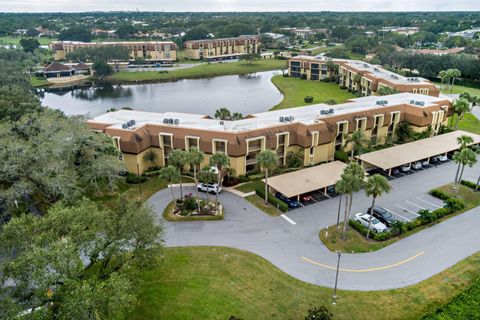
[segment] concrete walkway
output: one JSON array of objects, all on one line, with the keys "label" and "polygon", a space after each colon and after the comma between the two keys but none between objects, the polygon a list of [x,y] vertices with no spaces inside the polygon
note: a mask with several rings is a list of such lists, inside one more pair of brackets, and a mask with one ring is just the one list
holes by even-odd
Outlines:
[{"label": "concrete walkway", "polygon": [[[166,245],[171,247],[180,246],[224,246],[246,250],[261,256],[288,274],[303,281],[333,288],[337,255],[326,248],[319,239],[319,230],[335,223],[338,205],[338,198],[327,200],[289,212],[286,219],[279,217],[270,217],[236,194],[224,192],[219,196],[226,213],[223,221],[173,223],[164,221],[162,217],[163,208],[171,201],[169,190],[163,190],[150,198],[149,202],[158,214],[158,220],[164,223]],[[351,254],[343,253],[341,260],[341,269],[338,286],[342,289],[355,290],[381,290],[398,288],[414,284],[426,279],[448,268],[478,251],[480,247],[480,238],[477,233],[480,228],[480,208],[476,208],[468,212],[426,229],[376,252]],[[393,191],[377,200],[378,205],[388,207],[426,193],[431,189],[452,182],[456,167],[455,163],[448,163],[435,168],[429,169],[391,181]],[[371,199],[360,192],[354,198],[352,213],[364,211],[369,207]],[[479,165],[465,170],[464,179],[476,179],[480,169]]]}]

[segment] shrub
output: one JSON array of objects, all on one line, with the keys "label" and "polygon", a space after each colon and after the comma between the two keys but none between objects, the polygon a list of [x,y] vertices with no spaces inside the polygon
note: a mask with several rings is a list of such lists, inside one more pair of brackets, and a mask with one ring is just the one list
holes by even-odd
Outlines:
[{"label": "shrub", "polygon": [[[366,236],[368,231],[368,228],[362,225],[359,221],[349,220],[349,225],[363,235]],[[377,241],[384,241],[389,239],[394,235],[390,232],[378,233],[376,233],[372,231],[370,233],[372,239],[376,240]]]},{"label": "shrub", "polygon": [[308,314],[305,318],[305,320],[329,320],[333,319],[333,314],[329,312],[327,308],[323,306],[319,307],[316,307],[308,310]]},{"label": "shrub", "polygon": [[[288,210],[288,205],[284,202],[278,199],[273,195],[270,192],[267,197],[268,202],[275,207],[277,207],[283,212],[287,212]],[[265,198],[265,190],[262,188],[256,188],[255,191],[257,195],[263,199]]]},{"label": "shrub", "polygon": [[191,195],[186,195],[184,198],[183,205],[183,209],[191,211],[195,210],[197,207],[196,203],[196,199]]},{"label": "shrub", "polygon": [[307,74],[306,73],[302,73],[300,77],[300,79],[305,80],[307,79]]},{"label": "shrub", "polygon": [[300,150],[296,152],[291,151],[287,153],[286,158],[286,163],[287,167],[292,168],[297,168],[303,166],[304,162],[304,153]]},{"label": "shrub", "polygon": [[465,205],[463,201],[459,199],[454,198],[450,198],[445,201],[445,207],[446,209],[450,209],[453,212],[459,211],[465,208]]},{"label": "shrub", "polygon": [[304,98],[304,102],[307,103],[312,103],[314,98],[311,96],[307,96]]},{"label": "shrub", "polygon": [[474,183],[469,181],[463,180],[461,180],[461,184],[475,190],[476,187],[476,183]]},{"label": "shrub", "polygon": [[148,180],[147,179],[145,176],[138,176],[132,173],[128,173],[126,177],[126,182],[129,184],[136,184],[143,183]]},{"label": "shrub", "polygon": [[435,210],[432,212],[436,215],[437,219],[439,219],[453,212],[449,209],[445,208],[440,208]]},{"label": "shrub", "polygon": [[436,189],[432,189],[434,190],[431,190],[430,194],[435,197],[445,201],[446,200],[450,198],[450,196],[446,193],[442,191]]},{"label": "shrub", "polygon": [[419,216],[420,214],[419,220],[423,223],[421,224],[426,224],[434,221],[438,218],[437,217],[435,213],[429,210],[425,209],[422,209],[418,211]]},{"label": "shrub", "polygon": [[401,221],[398,221],[398,220],[393,223],[391,230],[392,235],[396,236],[400,235],[404,233],[408,230],[407,224]]},{"label": "shrub", "polygon": [[371,232],[372,238],[377,241],[384,241],[389,239],[392,238],[393,234],[391,232],[387,232],[379,233]]},{"label": "shrub", "polygon": [[349,157],[348,153],[347,153],[343,151],[335,151],[334,156],[335,160],[343,161],[344,162],[348,162]]}]

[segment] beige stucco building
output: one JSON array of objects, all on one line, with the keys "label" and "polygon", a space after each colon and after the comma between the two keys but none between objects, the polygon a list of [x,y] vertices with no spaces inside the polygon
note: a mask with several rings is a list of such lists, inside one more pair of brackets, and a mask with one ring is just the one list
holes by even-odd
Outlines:
[{"label": "beige stucco building", "polygon": [[260,40],[258,36],[250,35],[245,35],[234,38],[211,39],[187,41],[184,44],[185,58],[195,60],[225,60],[237,58],[241,55],[252,53],[258,53],[259,51]]},{"label": "beige stucco building", "polygon": [[171,62],[177,59],[176,51],[177,47],[175,43],[170,41],[153,41],[131,42],[93,42],[89,43],[70,41],[56,41],[49,44],[49,48],[53,51],[54,61],[65,60],[68,54],[80,48],[87,47],[118,46],[122,46],[127,48],[129,52],[130,60],[134,60],[140,58],[152,62]]},{"label": "beige stucco building", "polygon": [[242,175],[256,168],[256,157],[259,152],[266,149],[273,150],[278,155],[279,165],[285,165],[288,152],[300,152],[303,156],[305,166],[313,165],[333,160],[335,151],[343,149],[347,151],[351,148],[346,142],[349,135],[360,129],[373,144],[381,144],[393,139],[399,122],[407,122],[415,132],[431,129],[431,134],[436,136],[442,124],[446,126],[448,117],[454,114],[448,97],[438,97],[409,93],[400,93],[383,97],[371,96],[352,99],[345,103],[333,106],[322,104],[296,108],[272,111],[248,115],[245,119],[234,121],[220,121],[201,114],[168,113],[157,113],[123,110],[107,113],[88,121],[92,129],[105,133],[111,137],[114,144],[121,153],[128,171],[137,174],[137,164],[140,172],[154,165],[143,158],[150,149],[157,154],[155,165],[161,167],[168,163],[168,153],[174,149],[189,149],[196,146],[207,155],[203,165],[207,165],[211,155],[220,152],[227,154],[237,175]]}]

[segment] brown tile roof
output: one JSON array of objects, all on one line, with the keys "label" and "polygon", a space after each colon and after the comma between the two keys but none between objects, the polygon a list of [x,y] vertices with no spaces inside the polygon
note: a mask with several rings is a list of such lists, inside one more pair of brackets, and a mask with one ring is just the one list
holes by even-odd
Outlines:
[{"label": "brown tile roof", "polygon": [[77,63],[79,64],[75,65],[75,69],[80,70],[89,70],[90,68],[89,66],[83,63]]},{"label": "brown tile roof", "polygon": [[72,68],[63,64],[57,62],[53,62],[44,69],[44,72],[51,72],[68,71],[72,71]]}]

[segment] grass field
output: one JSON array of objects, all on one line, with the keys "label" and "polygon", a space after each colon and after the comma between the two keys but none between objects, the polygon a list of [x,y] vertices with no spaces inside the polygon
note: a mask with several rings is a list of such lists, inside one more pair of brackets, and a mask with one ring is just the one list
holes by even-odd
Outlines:
[{"label": "grass field", "polygon": [[52,83],[46,80],[37,78],[37,77],[32,76],[31,78],[30,76],[30,82],[33,87],[42,87],[51,85]]},{"label": "grass field", "polygon": [[439,86],[441,88],[441,92],[449,94],[451,93],[455,94],[460,94],[464,92],[467,92],[473,95],[475,95],[480,96],[480,89],[478,88],[472,88],[464,86],[456,85],[453,86],[453,88],[452,92],[449,91],[451,90],[446,90],[444,89],[442,84],[438,82],[434,83]]},{"label": "grass field", "polygon": [[[168,248],[163,251],[163,264],[150,271],[143,273],[142,277],[145,282],[139,292],[139,307],[127,318],[132,320],[141,319],[220,319],[224,320],[234,315],[243,319],[304,319],[308,308],[324,305],[334,314],[334,320],[391,319],[419,319],[424,314],[435,310],[471,285],[480,275],[480,253],[475,254],[441,273],[416,285],[396,290],[368,292],[348,291],[340,291],[337,305],[332,305],[332,289],[311,285],[295,279],[281,271],[259,256],[239,250],[220,247],[185,247],[181,248]],[[372,315],[373,309],[378,311],[378,317]]]},{"label": "grass field", "polygon": [[338,103],[342,103],[351,98],[356,97],[345,90],[340,89],[339,85],[334,82],[327,82],[304,80],[296,78],[284,77],[281,75],[272,77],[272,81],[283,94],[284,98],[282,102],[272,108],[273,109],[281,109],[300,106],[310,105],[303,100],[307,96],[312,96],[314,99],[312,104],[323,103],[330,99],[334,100]]},{"label": "grass field", "polygon": [[265,186],[263,181],[259,180],[255,181],[253,181],[247,182],[235,187],[234,189],[244,193],[248,193],[254,191],[255,191],[256,188],[264,188]]},{"label": "grass field", "polygon": [[[476,134],[480,134],[480,120],[472,114],[471,113],[467,113],[459,123],[459,124],[458,128],[465,131],[471,132]],[[455,123],[455,119],[456,115],[454,115],[453,123]],[[477,108],[479,107],[474,107]]]},{"label": "grass field", "polygon": [[[4,36],[0,37],[0,44],[3,45],[19,45],[19,43],[22,38],[20,37],[13,37],[7,36]],[[50,42],[58,40],[54,38],[49,38],[39,37],[41,38],[37,38],[41,46],[42,45],[48,45]]]},{"label": "grass field", "polygon": [[159,73],[158,71],[130,72],[122,71],[106,78],[107,81],[115,83],[130,82],[151,82],[172,81],[182,79],[204,78],[227,75],[241,74],[245,74],[279,69],[286,66],[286,60],[266,59],[253,62],[254,63],[243,62],[203,64],[199,66],[188,68],[169,71],[168,73]]},{"label": "grass field", "polygon": [[269,203],[265,204],[264,199],[260,197],[256,194],[248,196],[245,199],[252,204],[267,214],[271,216],[278,216],[282,214],[283,212],[279,210],[270,204]]}]

